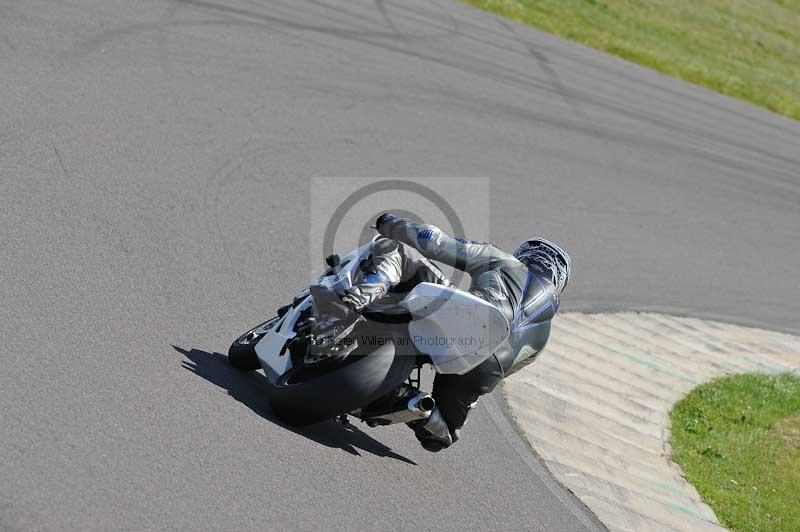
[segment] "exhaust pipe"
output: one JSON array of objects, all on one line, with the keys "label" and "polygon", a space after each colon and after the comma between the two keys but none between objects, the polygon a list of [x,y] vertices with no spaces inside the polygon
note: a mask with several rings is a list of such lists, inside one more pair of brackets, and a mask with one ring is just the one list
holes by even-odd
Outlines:
[{"label": "exhaust pipe", "polygon": [[429,394],[420,392],[420,393],[410,399],[407,406],[409,412],[417,419],[424,419],[429,418],[436,405],[434,398]]},{"label": "exhaust pipe", "polygon": [[370,426],[381,426],[399,423],[406,423],[429,418],[436,406],[434,398],[428,393],[420,392],[406,400],[401,400],[392,407],[386,410],[377,411],[355,411],[350,413],[363,420]]}]

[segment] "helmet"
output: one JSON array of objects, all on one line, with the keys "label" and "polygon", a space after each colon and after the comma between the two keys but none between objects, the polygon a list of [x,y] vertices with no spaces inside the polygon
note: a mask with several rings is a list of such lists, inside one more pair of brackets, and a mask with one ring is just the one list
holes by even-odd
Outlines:
[{"label": "helmet", "polygon": [[525,242],[514,252],[514,256],[529,268],[552,276],[552,281],[560,294],[566,287],[570,276],[571,260],[569,255],[557,245],[547,240],[540,238],[535,238]]}]

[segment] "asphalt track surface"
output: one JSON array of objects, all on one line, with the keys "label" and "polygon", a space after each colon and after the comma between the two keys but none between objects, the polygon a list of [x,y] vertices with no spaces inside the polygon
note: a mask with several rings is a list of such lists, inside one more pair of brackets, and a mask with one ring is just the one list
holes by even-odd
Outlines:
[{"label": "asphalt track surface", "polygon": [[0,530],[49,530],[586,530],[594,522],[547,477],[507,423],[501,397],[493,396],[476,410],[463,440],[446,452],[431,455],[422,450],[404,427],[350,432],[331,424],[295,432],[272,420],[260,378],[229,371],[222,356],[233,336],[267,314],[306,282],[308,215],[309,176],[490,176],[491,240],[507,249],[534,233],[546,234],[572,251],[576,270],[562,307],[572,309],[638,308],[690,314],[796,332],[800,329],[800,124],[451,1],[276,1],[231,0],[14,2],[0,1],[0,327],[4,354],[0,382]]}]

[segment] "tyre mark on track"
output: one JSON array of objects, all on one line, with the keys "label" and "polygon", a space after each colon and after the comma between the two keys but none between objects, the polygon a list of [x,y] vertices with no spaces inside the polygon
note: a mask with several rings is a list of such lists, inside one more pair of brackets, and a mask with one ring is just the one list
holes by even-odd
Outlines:
[{"label": "tyre mark on track", "polygon": [[591,126],[592,122],[590,118],[582,108],[578,99],[574,98],[573,92],[564,84],[556,71],[550,63],[549,58],[530,43],[522,40],[514,28],[506,19],[498,18],[498,23],[507,30],[518,43],[525,48],[531,57],[533,57],[541,70],[545,73],[552,83],[553,89],[573,112],[577,118]]},{"label": "tyre mark on track", "polygon": [[241,171],[247,162],[257,157],[268,150],[269,146],[253,146],[253,138],[249,137],[234,153],[219,166],[217,170],[211,173],[204,184],[202,194],[205,211],[211,215],[206,217],[207,231],[220,246],[225,257],[224,261],[228,264],[239,285],[243,287],[247,287],[247,280],[234,261],[235,250],[231,248],[222,226],[222,207],[223,201],[221,197],[224,186],[230,188],[235,183],[244,180],[236,173]]},{"label": "tyre mark on track", "polygon": [[69,174],[59,151],[56,146],[54,141],[50,138],[51,145],[53,149],[61,170],[64,176],[69,180]]}]

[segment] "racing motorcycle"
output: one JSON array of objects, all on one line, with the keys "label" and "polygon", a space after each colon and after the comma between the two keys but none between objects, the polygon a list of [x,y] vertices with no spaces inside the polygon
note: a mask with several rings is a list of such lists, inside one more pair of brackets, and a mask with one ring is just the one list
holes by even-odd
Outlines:
[{"label": "racing motorcycle", "polygon": [[315,336],[320,320],[330,319],[325,310],[338,301],[341,293],[353,285],[369,258],[375,239],[344,256],[332,255],[326,259],[326,268],[308,287],[297,292],[292,302],[278,309],[277,315],[244,333],[232,343],[227,358],[235,368],[247,371],[263,369],[269,383],[271,405],[275,414],[291,425],[305,425],[334,418],[346,423],[348,414],[365,421],[370,427],[408,422],[429,417],[435,406],[434,397],[420,390],[420,370],[429,363],[437,373],[463,374],[477,366],[492,354],[509,333],[509,324],[502,312],[482,299],[452,286],[422,282],[403,294],[392,293],[365,309],[355,322],[334,338]]}]

